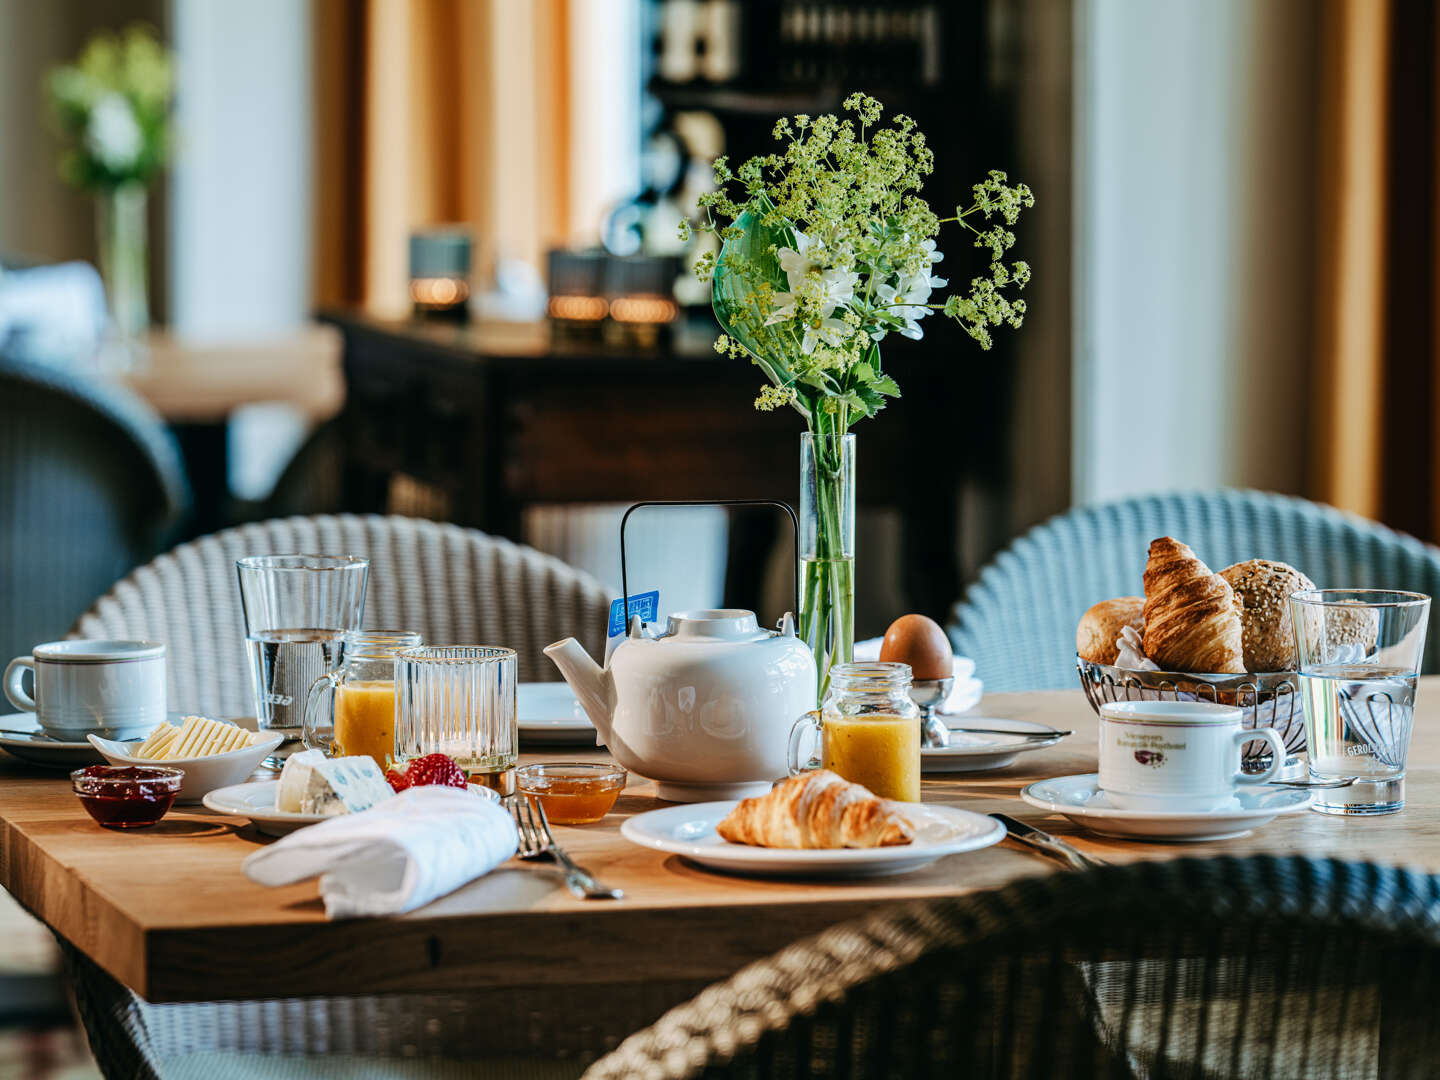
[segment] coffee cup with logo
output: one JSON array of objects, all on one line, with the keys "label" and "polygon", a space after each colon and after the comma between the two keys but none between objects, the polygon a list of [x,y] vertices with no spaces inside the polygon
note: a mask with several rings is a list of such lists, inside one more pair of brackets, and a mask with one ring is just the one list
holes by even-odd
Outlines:
[{"label": "coffee cup with logo", "polygon": [[[67,640],[35,645],[31,655],[13,659],[4,673],[5,695],[16,708],[35,713],[41,730],[57,740],[83,742],[90,733],[117,740],[143,737],[166,718],[166,676],[165,645],[151,642],[114,640]],[[32,673],[32,689],[28,694],[23,686],[26,669]]]},{"label": "coffee cup with logo", "polygon": [[[1100,709],[1098,785],[1110,803],[1120,809],[1190,812],[1203,812],[1234,807],[1237,785],[1261,784],[1271,779],[1283,764],[1286,754],[1284,743],[1276,729],[1244,729],[1242,709],[1230,706],[1192,701],[1130,701],[1105,704]],[[1270,765],[1258,773],[1246,773],[1240,768],[1244,744],[1254,740],[1265,740],[1272,752]]]}]

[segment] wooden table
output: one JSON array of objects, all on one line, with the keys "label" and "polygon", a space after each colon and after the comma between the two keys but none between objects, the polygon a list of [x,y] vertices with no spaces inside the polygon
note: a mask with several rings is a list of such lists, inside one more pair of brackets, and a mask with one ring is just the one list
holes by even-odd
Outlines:
[{"label": "wooden table", "polygon": [[[618,835],[621,819],[656,807],[652,783],[635,778],[612,814],[596,827],[556,829],[562,844],[601,878],[628,894],[620,903],[574,900],[549,866],[514,862],[410,916],[384,921],[325,922],[314,880],[276,890],[253,885],[241,874],[240,859],[266,841],[251,829],[201,809],[177,808],[155,828],[127,834],[102,830],[87,817],[64,781],[6,760],[0,767],[0,884],[118,980],[152,1001],[332,994],[718,979],[804,935],[894,902],[994,888],[1025,875],[1056,873],[1056,864],[1010,844],[948,858],[914,874],[852,883],[760,880],[712,874],[684,860],[632,846]],[[1422,679],[1405,811],[1379,818],[1334,818],[1311,813],[1284,817],[1242,839],[1196,844],[1141,843],[1092,837],[1017,800],[1019,787],[1041,777],[1094,771],[1096,720],[1078,690],[989,696],[985,712],[1073,728],[1077,734],[1054,747],[1024,754],[1007,770],[981,775],[926,778],[924,798],[981,812],[1001,810],[1044,827],[1113,862],[1212,854],[1291,853],[1408,864],[1440,872],[1440,676]],[[527,758],[582,757],[574,751]]]}]

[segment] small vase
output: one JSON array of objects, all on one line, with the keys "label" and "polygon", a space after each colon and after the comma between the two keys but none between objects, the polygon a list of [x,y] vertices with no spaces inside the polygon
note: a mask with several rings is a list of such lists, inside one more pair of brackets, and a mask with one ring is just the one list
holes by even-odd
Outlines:
[{"label": "small vase", "polygon": [[141,184],[126,184],[102,193],[97,197],[97,227],[100,268],[105,288],[113,338],[122,351],[140,350],[142,337],[149,328],[148,276],[147,192]]},{"label": "small vase", "polygon": [[817,705],[826,698],[832,665],[853,661],[854,627],[855,469],[855,435],[819,435],[808,432],[802,435],[799,563],[801,586],[800,633],[814,655],[818,672]]}]

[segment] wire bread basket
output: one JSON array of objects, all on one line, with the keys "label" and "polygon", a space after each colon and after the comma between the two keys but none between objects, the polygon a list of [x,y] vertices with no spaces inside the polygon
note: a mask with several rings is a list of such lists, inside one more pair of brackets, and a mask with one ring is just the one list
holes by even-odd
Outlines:
[{"label": "wire bread basket", "polygon": [[[1078,673],[1087,698],[1097,715],[1102,705],[1122,701],[1160,700],[1199,701],[1234,706],[1244,710],[1243,727],[1250,729],[1274,727],[1291,756],[1304,750],[1306,738],[1297,672],[1221,674],[1201,674],[1138,670],[1099,664],[1077,657]],[[1261,739],[1246,743],[1243,752],[1245,765],[1259,768],[1262,760],[1268,757],[1267,746]]]}]

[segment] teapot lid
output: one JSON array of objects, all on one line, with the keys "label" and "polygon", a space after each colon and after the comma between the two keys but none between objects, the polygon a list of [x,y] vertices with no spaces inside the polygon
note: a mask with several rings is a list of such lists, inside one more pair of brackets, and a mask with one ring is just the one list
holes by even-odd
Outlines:
[{"label": "teapot lid", "polygon": [[724,641],[744,641],[770,636],[760,629],[755,614],[748,609],[699,609],[671,614],[668,618],[667,629],[664,637],[668,639]]}]

